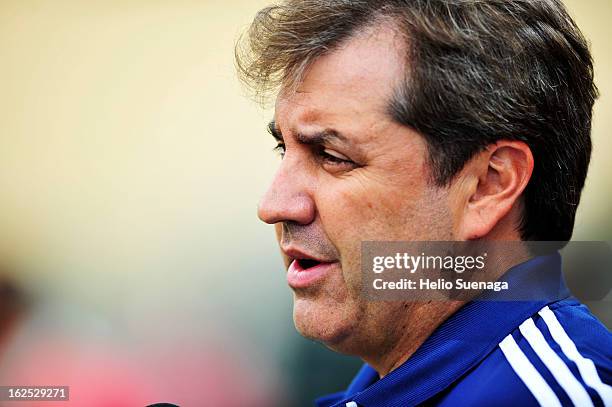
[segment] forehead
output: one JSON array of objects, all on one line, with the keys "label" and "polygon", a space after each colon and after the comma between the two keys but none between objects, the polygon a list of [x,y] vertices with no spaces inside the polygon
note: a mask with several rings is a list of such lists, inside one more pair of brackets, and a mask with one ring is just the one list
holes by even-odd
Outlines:
[{"label": "forehead", "polygon": [[333,51],[316,59],[307,71],[302,81],[294,92],[281,92],[276,102],[276,121],[282,126],[299,126],[314,123],[322,125],[351,125],[345,121],[351,117],[351,121],[386,116],[388,103],[394,89],[403,77],[405,48],[403,39],[390,23],[381,23],[356,34]]}]

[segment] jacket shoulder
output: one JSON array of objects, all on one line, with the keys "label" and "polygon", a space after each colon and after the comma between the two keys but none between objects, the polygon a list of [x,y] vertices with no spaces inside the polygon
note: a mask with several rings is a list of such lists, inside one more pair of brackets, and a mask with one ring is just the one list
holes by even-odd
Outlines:
[{"label": "jacket shoulder", "polygon": [[473,406],[504,405],[512,406],[521,405],[527,406],[548,405],[554,406],[577,405],[612,405],[612,334],[584,305],[573,299],[567,299],[546,306],[526,320],[511,333],[506,336],[482,361],[448,389],[427,403],[442,406],[461,404]]}]

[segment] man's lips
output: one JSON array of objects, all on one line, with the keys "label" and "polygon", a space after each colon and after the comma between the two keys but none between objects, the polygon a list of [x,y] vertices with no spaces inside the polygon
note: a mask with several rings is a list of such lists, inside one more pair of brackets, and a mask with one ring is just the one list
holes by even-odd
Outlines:
[{"label": "man's lips", "polygon": [[308,254],[296,248],[282,248],[283,253],[287,256],[290,262],[287,273],[287,279],[289,286],[295,289],[300,288],[305,288],[324,278],[336,262],[335,260],[329,260],[316,257]]},{"label": "man's lips", "polygon": [[318,255],[311,254],[304,250],[302,250],[293,246],[288,246],[286,247],[281,247],[282,252],[291,260],[297,259],[300,260],[310,260],[319,263],[330,263],[336,261],[333,259],[327,259],[321,256],[316,256]]},{"label": "man's lips", "polygon": [[[293,259],[290,264],[287,273],[287,281],[289,286],[295,289],[306,288],[316,283],[324,278],[337,262],[311,262],[313,261],[306,262],[303,260],[297,259]],[[309,265],[306,269],[305,265]]]}]

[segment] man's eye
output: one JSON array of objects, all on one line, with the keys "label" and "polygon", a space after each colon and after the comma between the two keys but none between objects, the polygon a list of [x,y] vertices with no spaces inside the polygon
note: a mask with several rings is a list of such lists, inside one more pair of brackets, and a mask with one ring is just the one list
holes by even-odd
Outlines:
[{"label": "man's eye", "polygon": [[326,162],[336,164],[347,164],[351,165],[354,164],[349,158],[333,150],[324,148],[319,151],[319,154]]},{"label": "man's eye", "polygon": [[281,142],[279,142],[273,150],[274,151],[282,158],[284,157],[285,153],[285,144]]}]

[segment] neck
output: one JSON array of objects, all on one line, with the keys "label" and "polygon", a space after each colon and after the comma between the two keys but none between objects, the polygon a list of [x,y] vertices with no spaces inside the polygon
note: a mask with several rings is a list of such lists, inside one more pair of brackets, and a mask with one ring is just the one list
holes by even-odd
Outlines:
[{"label": "neck", "polygon": [[[376,370],[381,378],[396,369],[409,359],[439,326],[467,302],[464,297],[464,301],[443,301],[409,302],[404,303],[393,322],[395,329],[388,333],[375,351],[368,355],[361,355],[362,359]],[[527,249],[520,245],[520,241],[516,240],[517,244],[513,246],[509,253],[505,253],[503,249],[493,244],[487,247],[491,261],[487,269],[487,280],[494,281],[498,279],[508,270],[512,267],[527,260],[531,257]]]},{"label": "neck", "polygon": [[400,366],[413,355],[416,351],[434,331],[441,324],[451,315],[457,311],[466,302],[458,301],[432,301],[428,302],[410,302],[407,306],[411,308],[410,312],[405,313],[411,317],[403,322],[398,321],[397,326],[400,332],[394,332],[398,335],[392,335],[395,339],[381,351],[371,355],[365,356],[361,358],[376,370],[381,378]]}]

